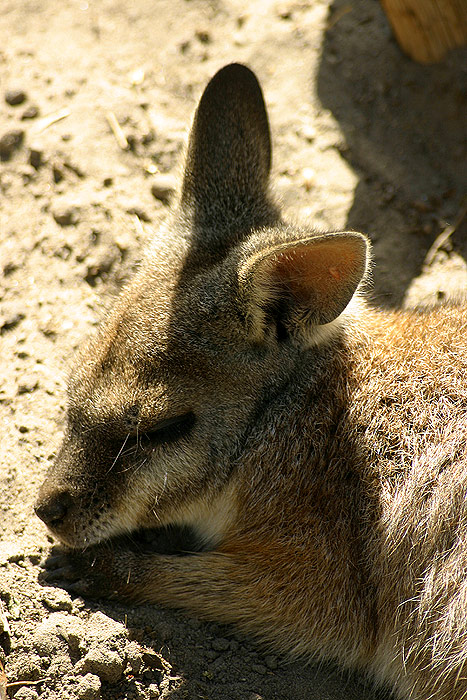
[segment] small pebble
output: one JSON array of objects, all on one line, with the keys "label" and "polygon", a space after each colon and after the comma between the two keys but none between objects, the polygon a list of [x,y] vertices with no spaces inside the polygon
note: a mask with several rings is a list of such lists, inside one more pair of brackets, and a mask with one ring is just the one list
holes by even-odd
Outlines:
[{"label": "small pebble", "polygon": [[52,164],[52,173],[54,182],[57,184],[63,180],[64,180],[65,176],[63,168],[57,163]]},{"label": "small pebble", "polygon": [[211,645],[214,650],[222,652],[226,651],[230,649],[230,642],[228,639],[222,638],[216,638],[212,641]]},{"label": "small pebble", "polygon": [[66,647],[66,642],[61,633],[62,629],[61,620],[62,613],[53,613],[38,625],[34,633],[32,640],[32,645],[35,651],[42,657],[53,657],[62,654]]},{"label": "small pebble", "polygon": [[203,29],[200,29],[195,32],[196,37],[201,43],[206,44],[211,42],[211,37],[208,31]]},{"label": "small pebble", "polygon": [[174,176],[168,173],[164,174],[161,174],[154,176],[151,187],[151,194],[157,199],[166,204],[171,200],[176,188],[176,181]]},{"label": "small pebble", "polygon": [[57,588],[46,588],[41,595],[42,602],[50,609],[56,611],[63,610],[71,612],[73,605],[70,595],[64,590]]},{"label": "small pebble", "polygon": [[29,105],[31,106],[26,107],[21,116],[21,120],[27,120],[36,118],[39,114],[39,110],[37,106],[33,105]]},{"label": "small pebble", "polygon": [[37,148],[30,148],[29,153],[29,161],[30,165],[37,170],[43,165],[43,151]]},{"label": "small pebble", "polygon": [[128,632],[124,625],[98,611],[91,615],[87,623],[87,637],[93,645],[99,645],[104,643],[108,646],[113,648],[122,647],[122,650],[126,645],[128,637]]},{"label": "small pebble", "polygon": [[209,664],[209,672],[215,677],[220,677],[225,671],[226,667],[226,663],[225,659],[221,656],[220,656]]},{"label": "small pebble", "polygon": [[57,205],[52,212],[54,218],[57,223],[61,226],[66,226],[75,225],[79,222],[80,218],[80,211],[78,207],[71,205]]},{"label": "small pebble", "polygon": [[111,683],[117,682],[121,677],[123,673],[125,664],[125,659],[118,652],[104,647],[97,646],[90,649],[83,659],[75,665],[75,670],[82,674],[87,674],[89,673],[97,675],[102,680]]},{"label": "small pebble", "polygon": [[19,89],[10,89],[5,92],[5,100],[9,105],[14,106],[22,104],[27,98],[26,94],[23,90]]},{"label": "small pebble", "polygon": [[[7,276],[13,272],[18,269],[19,265],[18,265],[14,262],[10,261],[4,266],[3,271],[4,275]],[[24,318],[24,316],[21,317]]]},{"label": "small pebble", "polygon": [[98,257],[91,256],[88,260],[88,263],[86,267],[86,273],[84,278],[89,285],[93,287],[96,286],[98,280],[106,277],[106,276],[112,268],[116,260],[116,257],[112,251],[106,251],[102,256]]},{"label": "small pebble", "polygon": [[134,675],[138,675],[140,673],[143,662],[142,653],[140,648],[137,642],[133,641],[127,644],[126,649],[126,653],[127,661]]},{"label": "small pebble", "polygon": [[100,696],[101,682],[100,678],[96,675],[89,673],[88,672],[80,681],[75,691],[77,699],[82,700],[97,700]]},{"label": "small pebble", "polygon": [[[25,317],[23,313],[13,313],[12,315],[2,319],[0,319],[0,335],[7,331],[11,330],[17,326]],[[6,265],[3,271],[6,276],[8,273],[7,266]]]},{"label": "small pebble", "polygon": [[293,15],[293,8],[292,6],[288,6],[285,4],[276,9],[279,16],[282,20],[288,20],[292,19]]},{"label": "small pebble", "polygon": [[37,691],[32,688],[27,687],[23,686],[16,692],[14,696],[15,700],[38,700],[39,697]]},{"label": "small pebble", "polygon": [[73,669],[73,664],[67,652],[59,652],[51,655],[51,657],[45,660],[49,662],[47,672],[47,676],[50,678],[61,679],[68,674],[72,673]]},{"label": "small pebble", "polygon": [[160,692],[158,687],[156,683],[148,685],[148,689],[149,693],[149,697],[151,700],[154,699],[160,698]]},{"label": "small pebble", "polygon": [[131,72],[129,77],[130,79],[131,84],[134,86],[140,85],[144,82],[145,78],[145,72],[144,68],[140,67],[138,67]]},{"label": "small pebble", "polygon": [[7,132],[0,139],[0,157],[4,160],[8,160],[16,149],[20,148],[23,142],[24,136],[24,131],[19,129],[18,129]]},{"label": "small pebble", "polygon": [[23,681],[35,681],[42,677],[43,673],[41,663],[41,658],[36,654],[30,651],[9,657],[8,666],[8,677],[10,682]]},{"label": "small pebble", "polygon": [[[173,633],[173,629],[171,625],[166,622],[160,622],[157,627],[157,636],[160,641],[164,642],[168,642],[172,637]],[[146,630],[146,634],[151,634],[152,630]]]},{"label": "small pebble", "polygon": [[18,387],[18,394],[20,395],[28,393],[31,393],[37,389],[39,385],[38,378],[33,375],[23,375],[21,382]]}]

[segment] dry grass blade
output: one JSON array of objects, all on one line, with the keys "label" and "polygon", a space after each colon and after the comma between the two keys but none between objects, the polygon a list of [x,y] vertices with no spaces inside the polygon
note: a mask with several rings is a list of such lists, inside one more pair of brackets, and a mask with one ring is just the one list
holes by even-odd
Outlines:
[{"label": "dry grass blade", "polygon": [[4,667],[1,661],[0,662],[0,700],[7,700],[7,677],[5,673]]},{"label": "dry grass blade", "polygon": [[107,111],[105,116],[120,148],[123,150],[129,150],[129,144],[121,128],[115,115],[112,111]]},{"label": "dry grass blade", "polygon": [[455,223],[445,228],[437,237],[428,251],[425,260],[425,265],[430,266],[438,253],[446,244],[451,237],[456,233],[460,233],[462,228],[463,227],[467,229],[467,202],[465,202]]},{"label": "dry grass blade", "polygon": [[40,133],[47,129],[53,124],[66,118],[70,116],[71,112],[68,108],[64,108],[45,116],[37,122],[34,130],[36,133]]},{"label": "dry grass blade", "polygon": [[140,218],[136,215],[134,215],[134,224],[136,231],[139,236],[143,237],[146,235],[145,232],[143,224]]},{"label": "dry grass blade", "polygon": [[43,678],[33,681],[28,681],[26,680],[7,683],[6,686],[7,689],[20,687],[21,686],[31,686],[38,685],[46,681],[48,679],[44,678]]}]

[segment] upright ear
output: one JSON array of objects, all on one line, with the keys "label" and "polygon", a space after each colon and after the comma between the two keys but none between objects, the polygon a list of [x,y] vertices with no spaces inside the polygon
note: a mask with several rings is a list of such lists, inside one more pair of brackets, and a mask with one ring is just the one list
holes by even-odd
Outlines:
[{"label": "upright ear", "polygon": [[369,247],[368,239],[361,234],[353,232],[341,232],[314,236],[271,246],[248,257],[241,266],[239,272],[240,294],[246,305],[250,337],[258,343],[264,338],[268,325],[275,324],[279,340],[289,336],[304,344],[314,343],[323,336],[323,326],[330,324],[341,314],[350,302],[366,272]]},{"label": "upright ear", "polygon": [[239,64],[230,64],[223,68],[211,79],[204,92],[196,112],[190,136],[180,203],[186,214],[196,217],[203,224],[213,224],[218,228],[225,224],[232,226],[236,219],[243,221],[248,214],[264,206],[271,160],[271,146],[268,120],[261,89],[255,76],[249,68]]}]

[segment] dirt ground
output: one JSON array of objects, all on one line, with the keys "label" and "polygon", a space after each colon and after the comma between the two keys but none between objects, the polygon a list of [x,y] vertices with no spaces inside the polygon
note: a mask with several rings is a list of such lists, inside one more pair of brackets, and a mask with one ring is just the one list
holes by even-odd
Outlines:
[{"label": "dirt ground", "polygon": [[[197,698],[241,700],[377,700],[361,678],[342,677],[335,668],[294,663],[263,651],[228,628],[148,606],[133,608],[103,602],[91,603],[39,582],[40,563],[51,547],[51,539],[31,509],[36,492],[60,439],[64,419],[66,374],[73,351],[93,327],[139,259],[144,243],[166,215],[188,125],[202,87],[219,67],[234,60],[247,63],[260,77],[269,111],[275,150],[273,169],[277,192],[286,210],[320,228],[352,228],[369,233],[374,245],[373,303],[389,306],[439,301],[467,285],[465,226],[450,232],[465,205],[466,173],[467,56],[463,49],[453,53],[442,64],[429,67],[413,64],[399,51],[377,0],[99,0],[2,0],[0,14],[0,401],[1,427],[0,488],[0,637],[10,696],[21,700]],[[116,118],[125,141],[120,144],[109,123]]]}]

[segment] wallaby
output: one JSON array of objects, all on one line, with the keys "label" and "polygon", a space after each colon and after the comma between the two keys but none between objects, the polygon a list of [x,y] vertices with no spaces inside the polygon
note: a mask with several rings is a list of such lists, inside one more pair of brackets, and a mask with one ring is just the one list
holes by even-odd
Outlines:
[{"label": "wallaby", "polygon": [[[429,311],[382,311],[366,307],[361,290],[368,272],[369,240],[357,232],[322,233],[284,221],[267,185],[271,158],[269,125],[261,89],[251,70],[234,63],[220,70],[207,86],[196,111],[188,145],[184,175],[171,218],[154,239],[139,270],[93,338],[80,351],[69,382],[67,428],[63,444],[41,490],[35,510],[57,538],[73,550],[50,566],[77,591],[174,606],[215,621],[228,622],[280,651],[300,656],[336,659],[341,665],[364,670],[378,682],[389,684],[398,698],[458,700],[467,696],[467,309],[455,306]],[[178,535],[176,549],[151,551],[122,536],[145,528]]]}]

